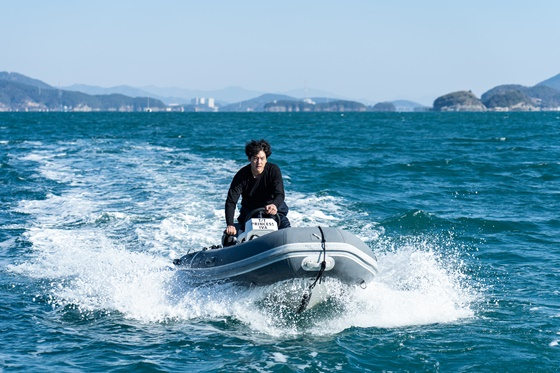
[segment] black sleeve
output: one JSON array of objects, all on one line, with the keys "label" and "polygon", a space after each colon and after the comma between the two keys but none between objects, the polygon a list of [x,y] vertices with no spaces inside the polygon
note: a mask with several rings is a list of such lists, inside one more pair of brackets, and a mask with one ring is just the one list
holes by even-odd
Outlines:
[{"label": "black sleeve", "polygon": [[244,178],[242,176],[242,170],[240,170],[234,177],[231,183],[226,200],[225,205],[225,217],[227,226],[234,224],[234,216],[237,203],[242,193],[243,187]]},{"label": "black sleeve", "polygon": [[283,203],[285,198],[285,194],[282,176],[280,169],[276,164],[271,170],[271,175],[273,179],[274,193],[274,198],[272,203],[278,208]]}]

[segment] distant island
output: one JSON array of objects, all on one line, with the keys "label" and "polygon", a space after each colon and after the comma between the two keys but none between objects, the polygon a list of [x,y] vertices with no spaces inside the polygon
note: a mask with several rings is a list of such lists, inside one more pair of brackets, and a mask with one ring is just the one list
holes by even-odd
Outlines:
[{"label": "distant island", "polygon": [[363,112],[367,111],[367,106],[358,102],[338,100],[317,103],[311,99],[307,99],[303,100],[285,100],[275,101],[265,104],[263,108],[265,112],[339,112]]},{"label": "distant island", "polygon": [[434,101],[433,110],[436,111],[560,111],[560,74],[551,79],[532,87],[527,87],[519,85],[503,85],[493,88],[482,95],[480,99],[469,91],[463,91],[455,92],[439,97]]},{"label": "distant island", "polygon": [[493,111],[560,111],[560,74],[531,87],[513,84],[501,85],[491,89],[478,98],[470,91],[461,91],[445,94],[435,100],[432,107],[426,107],[414,102],[403,100],[380,102],[374,105],[367,105],[359,102],[327,97],[315,97],[300,99],[286,95],[274,94],[262,94],[257,97],[234,103],[218,102],[210,97],[191,97],[190,102],[170,103],[168,99],[177,100],[177,97],[167,99],[147,91],[124,86],[116,87],[120,93],[97,87],[76,85],[71,89],[55,88],[39,80],[14,72],[0,72],[0,112],[153,112],[289,112],[395,112],[430,111],[445,112],[468,111],[474,112]]}]

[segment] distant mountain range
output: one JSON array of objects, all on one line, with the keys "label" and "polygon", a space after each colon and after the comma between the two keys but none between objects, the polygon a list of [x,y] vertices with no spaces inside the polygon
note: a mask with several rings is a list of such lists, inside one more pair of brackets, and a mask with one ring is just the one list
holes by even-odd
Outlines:
[{"label": "distant mountain range", "polygon": [[[41,81],[18,73],[0,72],[0,111],[235,111],[240,112],[257,111],[423,111],[431,109],[415,102],[404,100],[378,103],[371,107],[358,102],[345,100],[331,93],[309,89],[302,89],[291,91],[285,94],[274,94],[247,90],[239,87],[230,87],[219,90],[210,91],[175,88],[164,88],[152,86],[137,88],[124,85],[107,88],[77,84],[67,87],[53,87]],[[462,91],[441,96],[434,102],[434,110],[444,111],[491,110],[560,110],[560,73],[532,87],[510,84],[496,87],[483,94],[480,100],[470,92]],[[193,103],[194,98],[203,98]]]},{"label": "distant mountain range", "polygon": [[262,92],[252,91],[237,87],[229,87],[219,90],[210,91],[202,90],[192,90],[173,87],[164,88],[153,86],[149,86],[138,88],[125,85],[111,87],[107,88],[78,84],[61,88],[71,91],[77,91],[93,95],[108,94],[116,93],[134,97],[152,97],[160,100],[168,105],[173,105],[190,104],[192,99],[198,97],[212,97],[219,105],[226,105],[229,103],[247,100],[263,94]]},{"label": "distant mountain range", "polygon": [[164,110],[167,106],[159,100],[149,97],[131,97],[120,94],[89,95],[84,93],[65,90],[55,88],[39,80],[33,79],[17,73],[0,72],[0,111],[125,111],[129,112],[136,111]]},{"label": "distant mountain range", "polygon": [[[240,112],[257,111],[376,111],[375,107],[369,107],[361,103],[344,100],[326,92],[310,89],[291,90],[289,94],[274,94],[251,91],[238,87],[231,87],[214,91],[191,90],[176,88],[161,88],[152,86],[139,88],[124,85],[107,88],[77,84],[67,87],[53,87],[41,81],[18,73],[0,72],[0,111],[235,111]],[[424,106],[414,102],[401,100],[391,104],[391,111],[413,111]],[[203,98],[193,103],[195,98]],[[234,101],[241,97],[241,101]]]},{"label": "distant mountain range", "polygon": [[309,97],[330,97],[331,100],[343,98],[328,92],[312,89],[297,89],[282,93],[270,93],[251,90],[233,86],[218,90],[192,90],[174,87],[163,87],[149,86],[138,88],[124,85],[105,88],[80,84],[75,84],[67,87],[60,87],[64,90],[77,91],[93,95],[111,94],[115,93],[135,97],[152,97],[160,100],[169,105],[176,104],[190,104],[192,99],[198,97],[212,97],[222,107],[233,103],[237,103],[250,100],[256,97],[269,94],[302,99]]}]

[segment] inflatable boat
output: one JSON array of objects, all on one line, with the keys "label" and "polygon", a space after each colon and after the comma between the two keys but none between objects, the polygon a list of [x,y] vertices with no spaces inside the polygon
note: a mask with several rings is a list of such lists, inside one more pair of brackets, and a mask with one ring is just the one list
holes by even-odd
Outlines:
[{"label": "inflatable boat", "polygon": [[237,237],[235,243],[229,246],[223,240],[222,244],[187,254],[173,262],[176,269],[187,272],[189,279],[195,282],[233,281],[243,284],[257,286],[264,286],[291,279],[308,279],[312,286],[326,278],[333,278],[345,284],[365,287],[377,275],[377,261],[371,249],[355,235],[337,228],[327,227],[307,227],[278,229],[278,221],[272,218],[252,218],[256,212],[252,212],[245,224],[245,230]]}]

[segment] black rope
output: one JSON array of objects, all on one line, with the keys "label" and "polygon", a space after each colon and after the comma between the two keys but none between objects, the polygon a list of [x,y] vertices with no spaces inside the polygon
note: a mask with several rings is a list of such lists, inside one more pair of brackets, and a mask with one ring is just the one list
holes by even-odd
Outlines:
[{"label": "black rope", "polygon": [[321,263],[321,267],[319,272],[313,283],[309,287],[302,297],[302,301],[298,309],[297,313],[303,312],[307,307],[309,303],[311,296],[313,288],[315,287],[317,283],[322,283],[322,277],[324,272],[326,268],[326,242],[324,233],[320,225],[318,227],[321,233],[321,245],[323,252],[323,260]]}]

